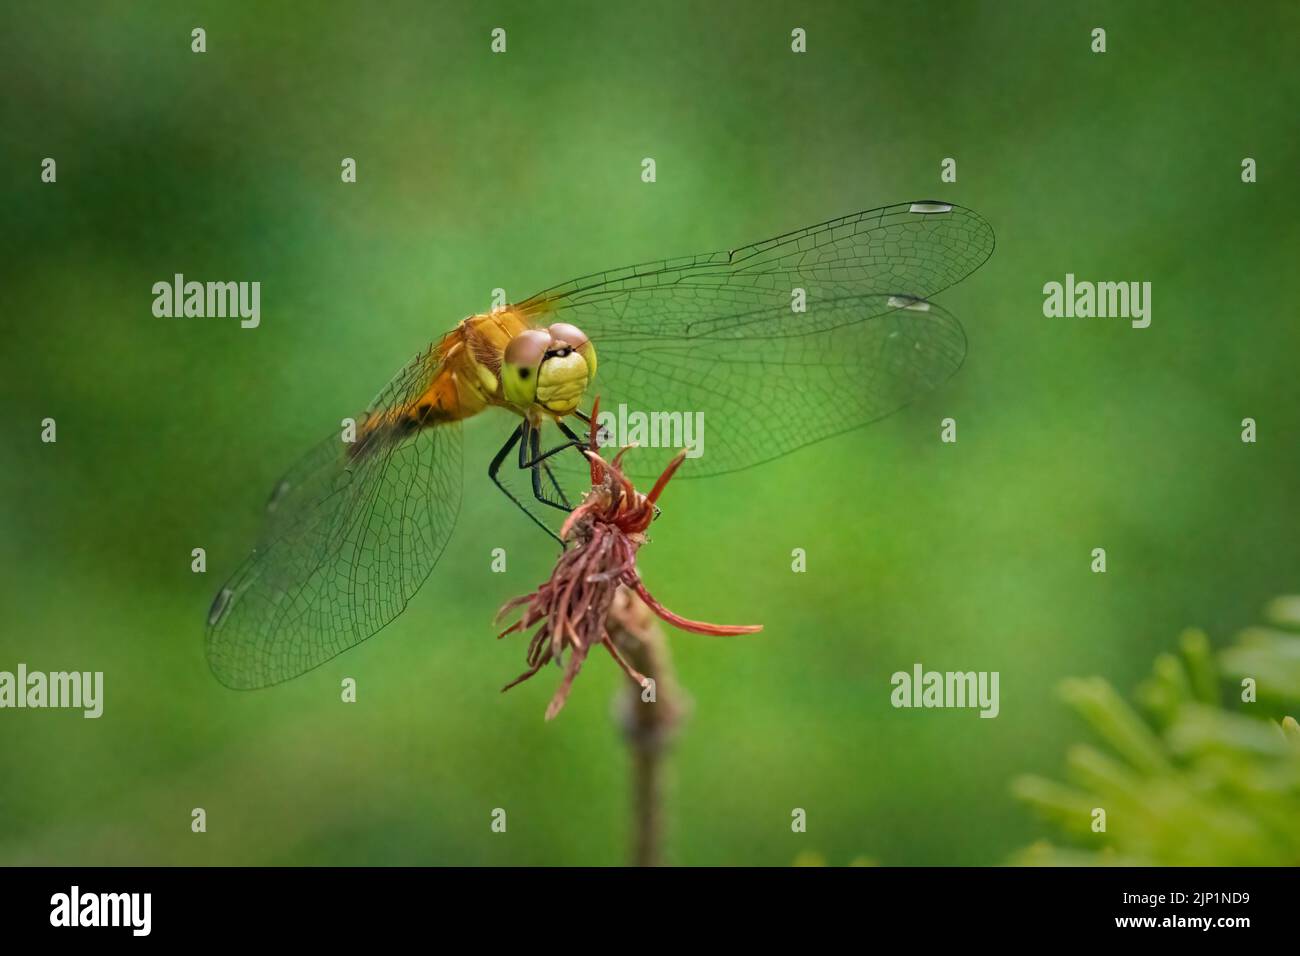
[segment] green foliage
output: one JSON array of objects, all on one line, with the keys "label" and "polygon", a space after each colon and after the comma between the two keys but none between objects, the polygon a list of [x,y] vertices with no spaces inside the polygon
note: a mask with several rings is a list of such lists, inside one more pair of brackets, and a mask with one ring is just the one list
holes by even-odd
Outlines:
[{"label": "green foliage", "polygon": [[[1079,743],[1067,752],[1068,785],[1027,774],[1014,781],[1013,791],[1059,827],[1064,847],[1041,842],[1022,851],[1013,861],[1021,864],[1186,865],[1294,865],[1300,862],[1300,723],[1282,713],[1300,699],[1300,600],[1292,597],[1274,600],[1266,611],[1267,626],[1248,629],[1229,647],[1214,655],[1204,633],[1192,629],[1181,636],[1179,653],[1158,656],[1151,677],[1137,689],[1135,709],[1103,678],[1070,679],[1061,684],[1061,697],[1090,723],[1107,749]],[[1097,824],[1098,810],[1105,812],[1104,830]]]}]

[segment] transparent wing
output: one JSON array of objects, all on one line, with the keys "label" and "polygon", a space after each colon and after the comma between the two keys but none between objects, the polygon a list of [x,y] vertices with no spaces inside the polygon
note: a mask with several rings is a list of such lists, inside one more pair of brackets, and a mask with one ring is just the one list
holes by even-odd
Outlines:
[{"label": "transparent wing", "polygon": [[[940,385],[962,365],[967,341],[958,320],[928,299],[976,270],[991,255],[995,240],[990,224],[970,209],[938,202],[914,202],[858,213],[735,250],[653,262],[581,278],[541,293],[518,305],[534,321],[568,321],[582,328],[595,343],[599,364],[593,390],[601,396],[602,413],[625,416],[629,426],[618,437],[634,436],[639,414],[662,434],[702,425],[700,456],[681,474],[699,476],[744,468],[884,417]],[[630,455],[628,467],[638,477],[659,472],[662,455]]]},{"label": "transparent wing", "polygon": [[218,594],[209,613],[206,647],[210,668],[223,684],[240,689],[270,686],[310,670],[374,634],[399,615],[435,566],[456,523],[463,485],[461,434],[458,422],[416,430],[366,426],[381,422],[389,410],[407,408],[423,393],[438,368],[433,348],[414,358],[372,402],[358,428],[359,441],[348,445],[337,432],[316,446],[274,487],[258,546]]}]

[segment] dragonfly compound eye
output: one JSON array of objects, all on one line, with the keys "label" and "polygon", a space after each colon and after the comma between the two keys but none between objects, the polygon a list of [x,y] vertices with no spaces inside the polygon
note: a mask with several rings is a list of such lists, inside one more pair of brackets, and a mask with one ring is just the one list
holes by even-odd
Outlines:
[{"label": "dragonfly compound eye", "polygon": [[569,323],[553,323],[548,330],[557,345],[564,344],[576,350],[588,342],[587,336],[577,327]]},{"label": "dragonfly compound eye", "polygon": [[576,326],[569,323],[560,322],[551,324],[548,330],[557,348],[566,346],[581,355],[586,362],[589,381],[594,379],[597,367],[596,352],[594,346],[584,332]]},{"label": "dragonfly compound eye", "polygon": [[539,368],[552,344],[551,335],[545,330],[531,329],[519,333],[509,342],[504,351],[501,372],[502,386],[507,400],[520,407],[531,405],[535,400]]}]

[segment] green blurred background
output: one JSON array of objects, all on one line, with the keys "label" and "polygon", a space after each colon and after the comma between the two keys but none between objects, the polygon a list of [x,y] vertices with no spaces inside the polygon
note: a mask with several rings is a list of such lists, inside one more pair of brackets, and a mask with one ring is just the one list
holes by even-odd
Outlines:
[{"label": "green blurred background", "polygon": [[[269,487],[302,450],[365,402],[412,353],[505,288],[514,299],[591,270],[739,244],[883,203],[934,196],[978,209],[996,228],[999,248],[979,274],[939,297],[967,326],[968,363],[949,385],[887,421],[736,475],[674,485],[641,566],[659,598],[688,616],[766,624],[754,639],[671,638],[677,669],[695,704],[672,759],[667,859],[678,864],[787,864],[807,850],[835,864],[862,856],[887,864],[999,864],[1043,830],[1009,792],[1014,775],[1059,770],[1063,743],[1083,731],[1053,694],[1063,676],[1093,672],[1128,687],[1186,623],[1220,635],[1250,621],[1267,597],[1297,587],[1297,291],[1297,6],[1265,3],[549,4],[92,3],[6,4],[0,20],[4,339],[1,668],[104,670],[105,716],[91,721],[71,711],[0,711],[0,862],[82,864],[618,864],[628,857],[628,765],[609,710],[622,678],[606,659],[591,662],[557,722],[542,723],[556,671],[502,696],[497,689],[522,669],[524,641],[494,641],[493,611],[545,577],[554,552],[482,477],[508,422],[486,416],[467,427],[465,509],[439,568],[402,617],[373,640],[288,685],[256,693],[224,690],[203,660],[203,621],[213,592],[251,546]],[[889,675],[918,661],[932,669],[1001,671],[1001,715],[892,709]],[[262,327],[246,332],[234,320],[153,318],[151,285],[174,275],[262,282]],[[1067,274],[1153,283],[1153,322],[1043,318],[1041,287]],[[937,441],[942,417],[958,419],[959,443]],[[489,31],[507,28],[508,54],[489,54]],[[339,703],[341,678],[358,679],[359,703]],[[489,573],[491,548],[507,548],[509,573]],[[1107,548],[1109,573],[1089,573],[1091,548]],[[207,548],[209,574],[190,572],[191,548]],[[808,549],[808,573],[790,573],[791,548]],[[190,808],[207,809],[208,833],[190,833]],[[1244,416],[1259,421],[1258,444],[1238,440]],[[943,157],[958,159],[958,183],[938,181]],[[339,182],[342,157],[357,158],[357,184]],[[58,444],[38,441],[44,417],[58,420]],[[793,27],[807,29],[808,54],[789,52]],[[1108,53],[1089,51],[1094,26],[1108,29]],[[642,157],[657,159],[658,183],[640,182]],[[38,179],[45,156],[58,160],[57,185]],[[791,808],[807,809],[808,833],[791,833]],[[1245,156],[1258,160],[1259,183],[1240,182]],[[193,27],[206,28],[208,53],[190,53]],[[489,831],[494,807],[508,811],[507,834]]]}]

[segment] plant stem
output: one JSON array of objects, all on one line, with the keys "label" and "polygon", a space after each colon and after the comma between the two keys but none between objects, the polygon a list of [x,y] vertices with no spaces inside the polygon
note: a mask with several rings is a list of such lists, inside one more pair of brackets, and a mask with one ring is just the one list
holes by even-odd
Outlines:
[{"label": "plant stem", "polygon": [[657,866],[663,864],[665,757],[673,736],[686,711],[685,695],[676,682],[664,632],[650,610],[638,596],[622,587],[609,612],[607,629],[610,637],[631,666],[654,682],[652,701],[648,690],[630,684],[620,695],[618,711],[631,760],[634,824],[631,862],[637,866]]}]

